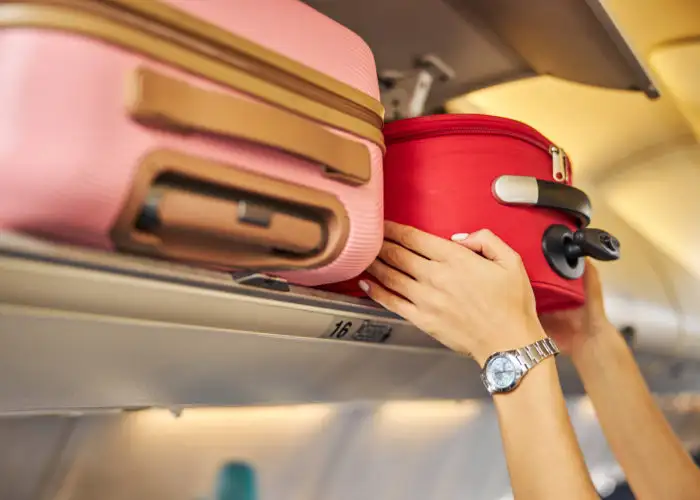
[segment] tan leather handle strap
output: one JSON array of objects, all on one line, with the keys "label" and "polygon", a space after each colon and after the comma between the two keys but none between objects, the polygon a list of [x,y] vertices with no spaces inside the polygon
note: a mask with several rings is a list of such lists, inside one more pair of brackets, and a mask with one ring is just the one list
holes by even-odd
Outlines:
[{"label": "tan leather handle strap", "polygon": [[270,209],[262,205],[254,205],[241,201],[221,199],[185,190],[164,187],[155,189],[150,195],[156,198],[154,207],[157,213],[158,226],[151,232],[167,241],[168,237],[196,238],[198,234],[212,240],[218,240],[221,246],[229,247],[233,244],[241,244],[291,252],[299,254],[307,254],[319,250],[324,245],[324,234],[319,222],[303,219],[290,214]]},{"label": "tan leather handle strap", "polygon": [[362,144],[327,131],[319,124],[273,107],[211,90],[206,90],[141,67],[136,74],[129,110],[134,119],[149,125],[181,131],[206,133],[233,139],[243,139],[287,152],[319,164],[328,176],[348,184],[359,185],[367,183],[371,177],[371,161],[368,149]]}]

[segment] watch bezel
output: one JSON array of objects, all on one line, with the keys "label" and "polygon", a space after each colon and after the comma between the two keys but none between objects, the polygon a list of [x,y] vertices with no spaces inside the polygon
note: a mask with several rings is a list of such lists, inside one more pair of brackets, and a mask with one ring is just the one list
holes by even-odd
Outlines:
[{"label": "watch bezel", "polygon": [[[505,352],[500,352],[492,354],[486,361],[482,370],[481,377],[486,389],[492,394],[509,392],[516,388],[519,385],[520,381],[527,370],[519,360],[516,352],[512,351]],[[492,384],[487,375],[490,365],[496,358],[505,358],[509,360],[513,366],[515,371],[515,377],[510,385],[503,387],[498,387]]]}]

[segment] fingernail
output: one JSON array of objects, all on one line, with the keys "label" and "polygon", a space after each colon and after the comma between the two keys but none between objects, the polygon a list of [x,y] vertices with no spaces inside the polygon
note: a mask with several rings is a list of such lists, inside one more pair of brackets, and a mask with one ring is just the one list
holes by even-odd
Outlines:
[{"label": "fingernail", "polygon": [[469,233],[456,233],[451,236],[451,240],[457,242],[464,241],[469,237]]},{"label": "fingernail", "polygon": [[358,283],[359,288],[364,292],[367,293],[369,292],[370,287],[368,283],[366,281],[360,280]]}]

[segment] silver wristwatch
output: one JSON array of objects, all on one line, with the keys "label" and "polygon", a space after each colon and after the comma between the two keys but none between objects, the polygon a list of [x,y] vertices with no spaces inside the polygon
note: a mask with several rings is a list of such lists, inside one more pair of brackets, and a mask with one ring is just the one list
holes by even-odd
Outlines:
[{"label": "silver wristwatch", "polygon": [[481,375],[483,383],[490,394],[511,392],[519,385],[522,379],[529,370],[544,360],[559,353],[559,349],[553,340],[549,338],[545,338],[529,345],[515,350],[495,353],[486,360]]}]

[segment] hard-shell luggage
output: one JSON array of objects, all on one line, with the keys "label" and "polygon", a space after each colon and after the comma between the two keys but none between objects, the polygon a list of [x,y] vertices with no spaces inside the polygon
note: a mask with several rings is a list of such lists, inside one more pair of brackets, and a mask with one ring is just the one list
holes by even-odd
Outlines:
[{"label": "hard-shell luggage", "polygon": [[382,109],[372,51],[358,36],[298,0],[9,0],[0,5],[0,227],[81,245],[139,253],[219,268],[271,271],[299,284],[314,285],[350,278],[367,266],[376,255],[382,238]]},{"label": "hard-shell luggage", "polygon": [[[581,306],[585,299],[582,279],[586,255],[603,261],[619,258],[619,242],[605,231],[589,228],[591,204],[585,193],[572,186],[571,164],[565,152],[531,127],[509,119],[480,115],[438,115],[394,121],[384,126],[387,149],[384,166],[385,180],[385,216],[387,220],[409,225],[445,238],[454,234],[490,229],[521,255],[534,289],[539,313]],[[361,296],[356,279],[342,284],[331,285],[328,289]]]}]

